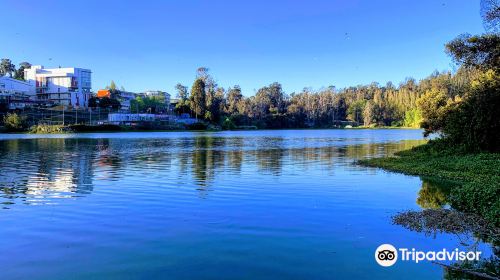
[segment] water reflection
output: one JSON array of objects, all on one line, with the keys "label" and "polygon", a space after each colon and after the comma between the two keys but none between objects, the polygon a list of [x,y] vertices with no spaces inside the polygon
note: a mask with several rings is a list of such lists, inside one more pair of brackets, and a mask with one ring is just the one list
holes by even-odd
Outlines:
[{"label": "water reflection", "polygon": [[454,182],[447,181],[428,178],[422,178],[422,186],[419,191],[418,196],[416,201],[418,205],[422,208],[427,209],[437,209],[442,208],[448,205],[448,199],[452,188],[458,186],[458,184]]},{"label": "water reflection", "polygon": [[448,234],[452,234],[456,236],[457,243],[455,247],[460,248],[464,251],[478,251],[484,253],[480,246],[483,243],[488,243],[491,248],[491,256],[486,256],[482,255],[480,259],[472,261],[467,260],[459,261],[451,261],[451,263],[444,263],[441,261],[434,261],[434,263],[444,267],[444,279],[496,279],[500,274],[500,229],[491,224],[479,216],[474,214],[464,213],[449,209],[438,209],[433,208],[420,211],[408,211],[397,214],[393,218],[393,223],[401,226],[412,231],[418,232],[436,238],[440,235]]},{"label": "water reflection", "polygon": [[[17,203],[37,204],[52,203],[61,198],[72,198],[92,193],[96,181],[115,181],[132,177],[136,174],[177,180],[181,185],[184,180],[193,180],[201,196],[205,196],[215,182],[217,176],[226,173],[239,174],[245,169],[258,173],[279,176],[292,166],[296,172],[303,172],[320,167],[327,172],[333,173],[336,166],[342,166],[347,169],[356,169],[371,170],[351,164],[356,159],[390,154],[423,143],[419,140],[391,143],[346,145],[345,139],[327,138],[243,137],[219,137],[202,135],[195,137],[188,137],[153,139],[129,139],[113,138],[91,139],[58,138],[46,139],[21,139],[0,141],[0,182],[1,202],[5,207]],[[440,198],[429,203],[439,204]],[[420,197],[426,197],[425,191]]]}]

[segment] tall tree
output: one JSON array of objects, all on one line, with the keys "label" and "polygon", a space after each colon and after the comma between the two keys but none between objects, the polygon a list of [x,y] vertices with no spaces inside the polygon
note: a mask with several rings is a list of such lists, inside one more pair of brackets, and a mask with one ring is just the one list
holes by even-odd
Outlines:
[{"label": "tall tree", "polygon": [[243,96],[241,90],[241,88],[237,85],[236,84],[233,88],[229,88],[227,94],[227,105],[226,112],[231,115],[238,113],[238,103],[242,100]]},{"label": "tall tree", "polygon": [[205,85],[204,81],[200,78],[197,78],[193,84],[192,89],[191,87],[190,106],[191,110],[194,112],[197,120],[199,116],[203,117],[205,116],[206,106],[206,100]]},{"label": "tall tree", "polygon": [[4,76],[8,74],[10,76],[12,76],[12,73],[14,73],[16,69],[15,70],[15,66],[10,59],[4,58],[2,58],[0,64],[0,76]]}]

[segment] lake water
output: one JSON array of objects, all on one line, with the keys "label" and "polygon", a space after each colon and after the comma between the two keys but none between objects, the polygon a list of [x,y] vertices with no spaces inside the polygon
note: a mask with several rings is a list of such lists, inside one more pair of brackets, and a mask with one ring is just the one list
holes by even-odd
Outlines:
[{"label": "lake water", "polygon": [[426,262],[417,264],[405,262],[386,268],[379,266],[374,259],[375,248],[384,243],[423,250],[455,249],[459,241],[452,235],[426,236],[391,224],[391,216],[398,212],[441,203],[439,190],[429,192],[429,182],[413,177],[355,165],[357,159],[385,155],[423,143],[421,130],[279,130],[281,131],[128,133],[71,134],[65,135],[0,135],[0,279],[342,279],[440,279],[443,275],[442,267]]}]

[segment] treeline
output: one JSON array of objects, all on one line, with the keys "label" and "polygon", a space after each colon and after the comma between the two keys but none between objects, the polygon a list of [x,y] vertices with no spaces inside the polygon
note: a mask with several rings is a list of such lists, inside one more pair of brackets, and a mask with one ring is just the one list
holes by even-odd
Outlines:
[{"label": "treeline", "polygon": [[384,85],[374,83],[339,89],[332,87],[316,90],[309,88],[304,88],[301,92],[288,94],[284,92],[280,83],[275,82],[258,90],[254,96],[246,97],[242,94],[241,88],[237,85],[227,89],[220,87],[214,82],[214,78],[208,73],[208,68],[203,67],[197,70],[197,76],[189,93],[188,87],[180,84],[176,85],[178,102],[174,111],[179,114],[187,113],[198,119],[222,125],[226,128],[252,125],[262,128],[307,128],[311,127],[320,128],[334,127],[346,122],[366,126],[394,126],[419,128],[423,119],[422,110],[418,105],[426,103],[421,99],[430,92],[437,92],[446,91],[446,95],[453,96],[463,96],[475,74],[475,70],[462,68],[454,74],[450,72],[437,72],[418,82],[412,78],[408,78],[397,86],[390,82]]}]

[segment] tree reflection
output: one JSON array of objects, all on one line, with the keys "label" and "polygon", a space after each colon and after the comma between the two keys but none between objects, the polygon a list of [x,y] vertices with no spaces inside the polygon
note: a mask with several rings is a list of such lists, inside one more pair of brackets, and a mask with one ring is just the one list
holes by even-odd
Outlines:
[{"label": "tree reflection", "polygon": [[[96,182],[115,181],[125,180],[138,175],[160,184],[174,180],[178,186],[193,186],[204,196],[228,173],[239,176],[243,172],[266,174],[280,176],[285,172],[296,172],[307,174],[310,170],[320,168],[332,172],[340,165],[346,168],[364,170],[365,168],[351,164],[357,159],[391,153],[422,143],[422,141],[405,141],[397,143],[351,145],[343,139],[328,138],[286,137],[224,137],[207,134],[199,134],[194,136],[173,138],[110,138],[94,139],[68,138],[48,138],[0,141],[0,196],[4,203],[9,204],[21,201],[27,204],[34,195],[48,199],[69,197],[91,193]],[[419,203],[426,207],[437,207],[445,203],[438,189],[425,183],[420,194]]]},{"label": "tree reflection", "polygon": [[478,261],[456,261],[450,265],[438,262],[435,263],[444,267],[445,271],[445,279],[497,279],[500,275],[500,229],[489,223],[478,215],[463,213],[454,210],[446,209],[425,209],[421,211],[408,211],[397,214],[393,218],[393,223],[415,232],[436,236],[443,233],[456,235],[460,243],[456,247],[466,246],[468,250],[477,251],[477,247],[480,242],[490,243],[493,255],[490,257],[483,258]]},{"label": "tree reflection", "polygon": [[442,207],[448,204],[448,198],[451,190],[456,184],[452,182],[431,179],[427,178],[428,179],[422,179],[422,185],[420,190],[416,201],[419,206],[425,209],[437,209]]}]

